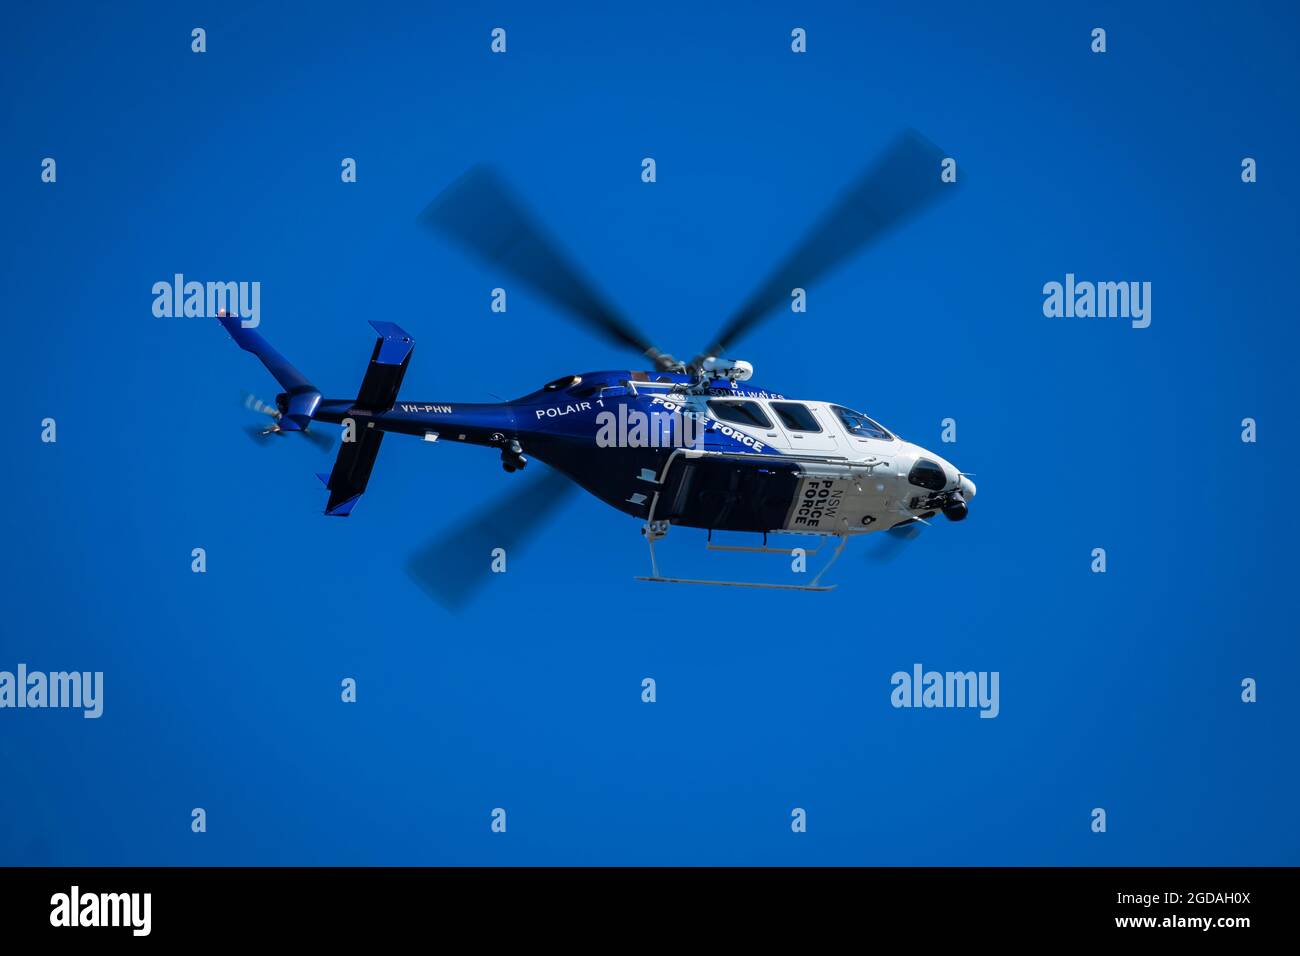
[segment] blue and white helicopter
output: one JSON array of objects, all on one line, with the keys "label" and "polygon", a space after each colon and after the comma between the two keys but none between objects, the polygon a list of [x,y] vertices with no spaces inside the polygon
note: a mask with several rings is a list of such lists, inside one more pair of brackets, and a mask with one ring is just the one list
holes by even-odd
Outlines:
[{"label": "blue and white helicopter", "polygon": [[[262,435],[304,433],[317,422],[343,425],[342,443],[331,473],[319,475],[329,488],[326,515],[348,516],[365,491],[385,433],[400,433],[432,442],[478,445],[497,450],[506,472],[523,471],[531,455],[558,473],[512,499],[505,515],[500,505],[457,530],[449,543],[412,562],[412,574],[442,598],[463,597],[468,581],[448,588],[451,565],[464,565],[465,538],[496,522],[494,545],[506,545],[533,526],[571,482],[639,521],[650,550],[652,574],[639,580],[824,591],[821,578],[852,537],[880,531],[908,534],[939,513],[956,522],[965,519],[976,485],[945,458],[906,441],[851,406],[793,398],[751,383],[752,366],[724,356],[730,345],[792,295],[954,186],[940,180],[942,152],[915,133],[906,134],[854,184],[729,321],[707,349],[685,362],[659,350],[595,292],[494,172],[479,166],[450,187],[423,212],[421,221],[542,294],[603,335],[640,353],[654,368],[565,375],[512,402],[476,403],[401,400],[397,395],[414,347],[413,337],[392,322],[371,321],[379,336],[356,398],[327,398],[259,334],[228,315],[219,319],[238,345],[259,358],[283,388],[272,406],[250,399],[249,405],[274,419]],[[807,585],[677,578],[661,575],[653,546],[674,525],[707,529],[710,550],[791,553],[768,545],[768,534],[783,533],[839,540],[832,556]],[[715,544],[714,531],[760,533],[764,544],[755,547]]]}]

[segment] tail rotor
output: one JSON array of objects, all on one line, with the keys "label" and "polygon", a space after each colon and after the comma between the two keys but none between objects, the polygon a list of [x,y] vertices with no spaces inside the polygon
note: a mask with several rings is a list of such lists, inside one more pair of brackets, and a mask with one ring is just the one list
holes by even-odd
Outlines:
[{"label": "tail rotor", "polygon": [[334,441],[330,435],[312,431],[310,427],[298,428],[284,428],[281,424],[285,413],[276,405],[268,404],[253,394],[245,391],[242,395],[244,408],[271,419],[269,423],[263,426],[246,426],[245,430],[253,440],[264,445],[274,436],[284,436],[290,434],[300,434],[323,452],[328,453],[332,447]]}]

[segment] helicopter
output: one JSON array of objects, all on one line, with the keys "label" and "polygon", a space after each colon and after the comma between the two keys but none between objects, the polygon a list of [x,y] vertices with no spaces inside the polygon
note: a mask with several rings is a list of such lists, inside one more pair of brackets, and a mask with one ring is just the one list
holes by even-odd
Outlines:
[{"label": "helicopter", "polygon": [[[256,356],[284,389],[271,405],[249,397],[249,407],[273,419],[260,435],[304,434],[317,422],[343,426],[343,438],[332,471],[318,475],[328,490],[325,515],[347,517],[365,492],[385,434],[402,434],[432,442],[483,446],[497,451],[505,472],[521,472],[534,457],[554,471],[527,496],[515,496],[508,534],[525,534],[568,486],[581,487],[608,505],[639,520],[650,554],[649,582],[821,591],[835,587],[819,583],[851,538],[882,531],[909,537],[938,514],[954,522],[965,519],[977,489],[970,475],[845,404],[796,398],[752,383],[753,365],[727,356],[733,343],[801,289],[956,186],[940,178],[944,153],[919,134],[909,130],[847,190],[702,350],[685,362],[658,348],[595,290],[495,170],[475,166],[426,207],[417,221],[521,281],[603,337],[635,351],[652,367],[566,374],[515,400],[489,403],[408,400],[397,396],[416,344],[412,336],[392,321],[370,321],[378,336],[356,398],[328,398],[256,331],[226,313],[217,317],[238,346]],[[661,573],[654,546],[674,525],[707,530],[709,550],[790,554],[790,549],[768,547],[769,534],[813,535],[819,542],[838,541],[832,555],[807,585],[673,577]],[[714,543],[715,531],[762,534],[758,547]],[[425,559],[444,569],[464,559],[444,546]]]}]

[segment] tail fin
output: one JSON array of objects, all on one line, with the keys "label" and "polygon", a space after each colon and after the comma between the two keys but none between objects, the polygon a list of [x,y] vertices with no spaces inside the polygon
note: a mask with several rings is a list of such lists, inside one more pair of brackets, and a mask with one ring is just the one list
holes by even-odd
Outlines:
[{"label": "tail fin", "polygon": [[330,492],[325,514],[335,516],[347,516],[365,490],[383,438],[383,431],[371,427],[370,416],[391,410],[407,369],[414,346],[412,337],[392,322],[372,321],[371,325],[379,335],[355,403],[348,413],[356,423],[355,440],[342,442],[333,470],[328,477],[321,475]]},{"label": "tail fin", "polygon": [[321,400],[321,394],[298,369],[291,364],[257,332],[250,328],[244,328],[238,316],[220,315],[218,320],[240,348],[255,355],[285,390],[285,403],[279,427],[286,430],[301,430],[309,423]]}]

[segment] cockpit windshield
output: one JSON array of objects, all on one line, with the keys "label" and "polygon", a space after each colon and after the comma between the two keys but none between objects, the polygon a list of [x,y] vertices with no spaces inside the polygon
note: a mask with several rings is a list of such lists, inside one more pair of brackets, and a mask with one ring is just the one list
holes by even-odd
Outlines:
[{"label": "cockpit windshield", "polygon": [[864,414],[841,406],[831,406],[849,433],[859,437],[889,441],[895,437],[885,428]]}]

